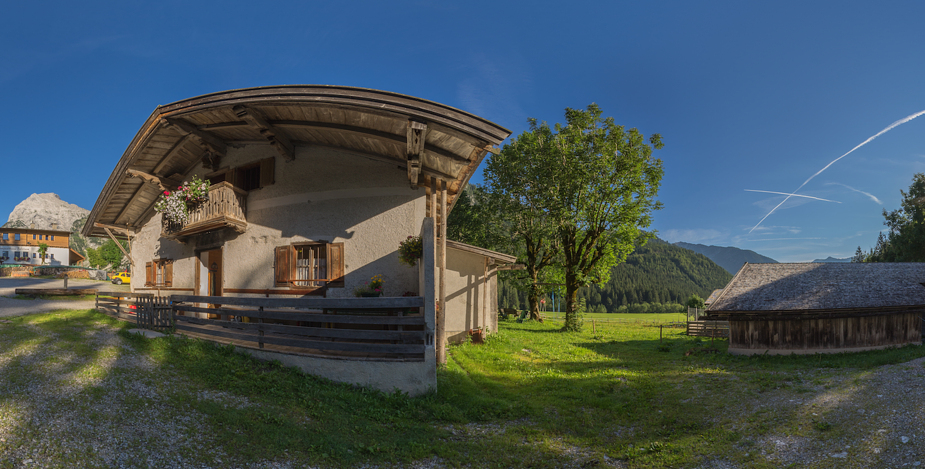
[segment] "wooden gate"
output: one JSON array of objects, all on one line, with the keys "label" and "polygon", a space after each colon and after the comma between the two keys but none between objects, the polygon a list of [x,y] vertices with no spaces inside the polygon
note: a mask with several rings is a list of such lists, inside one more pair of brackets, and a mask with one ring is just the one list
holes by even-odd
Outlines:
[{"label": "wooden gate", "polygon": [[154,330],[165,330],[173,327],[173,315],[170,297],[153,297],[144,297],[136,299],[137,315],[137,326]]}]

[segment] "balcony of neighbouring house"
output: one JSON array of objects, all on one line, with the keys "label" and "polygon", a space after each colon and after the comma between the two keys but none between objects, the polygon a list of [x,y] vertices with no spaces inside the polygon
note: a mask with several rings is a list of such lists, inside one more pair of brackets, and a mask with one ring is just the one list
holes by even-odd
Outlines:
[{"label": "balcony of neighbouring house", "polygon": [[247,225],[245,216],[247,193],[227,182],[220,182],[210,187],[208,200],[194,207],[190,207],[188,220],[183,223],[163,219],[161,236],[172,239],[182,240],[191,236],[211,231],[230,228],[238,232],[244,232]]}]

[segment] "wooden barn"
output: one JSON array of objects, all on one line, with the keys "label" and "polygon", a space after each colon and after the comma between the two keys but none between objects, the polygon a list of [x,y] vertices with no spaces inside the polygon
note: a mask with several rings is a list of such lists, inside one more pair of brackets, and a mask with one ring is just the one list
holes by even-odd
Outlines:
[{"label": "wooden barn", "polygon": [[730,321],[730,339],[729,352],[735,354],[778,354],[831,353],[879,349],[921,343],[922,319],[925,313],[925,263],[808,263],[750,264],[746,263],[707,309],[708,317]]}]

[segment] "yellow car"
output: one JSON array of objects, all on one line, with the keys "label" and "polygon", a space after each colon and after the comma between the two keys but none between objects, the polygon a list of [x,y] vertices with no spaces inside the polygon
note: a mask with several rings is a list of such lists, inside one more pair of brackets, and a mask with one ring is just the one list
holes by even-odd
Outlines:
[{"label": "yellow car", "polygon": [[129,285],[131,281],[131,274],[126,272],[120,272],[112,275],[112,280],[111,280],[113,284],[120,285],[124,283]]}]

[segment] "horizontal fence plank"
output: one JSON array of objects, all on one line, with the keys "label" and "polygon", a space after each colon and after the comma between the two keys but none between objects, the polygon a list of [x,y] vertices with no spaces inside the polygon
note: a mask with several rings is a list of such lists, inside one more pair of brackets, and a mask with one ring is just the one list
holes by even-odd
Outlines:
[{"label": "horizontal fence plank", "polygon": [[183,331],[194,332],[199,334],[245,341],[251,341],[255,342],[258,340],[259,336],[252,334],[241,332],[230,331],[222,330],[220,331],[194,325],[182,324],[178,322],[175,326],[176,331]]},{"label": "horizontal fence plank", "polygon": [[355,315],[328,314],[274,311],[243,310],[220,308],[206,308],[196,307],[179,304],[172,305],[176,311],[206,313],[278,320],[287,320],[309,322],[326,322],[342,324],[371,324],[394,325],[423,325],[425,321],[422,315],[413,316]]},{"label": "horizontal fence plank", "polygon": [[203,303],[242,306],[253,306],[273,308],[281,308],[286,307],[316,309],[354,309],[358,310],[382,308],[414,308],[424,307],[424,297],[391,297],[357,298],[253,298],[206,296],[172,295],[171,298],[174,303]]},{"label": "horizontal fence plank", "polygon": [[322,328],[276,324],[245,323],[180,316],[175,316],[176,321],[194,324],[219,326],[250,331],[262,330],[266,332],[272,332],[295,335],[330,338],[374,340],[389,340],[424,341],[424,331],[367,330]]},{"label": "horizontal fence plank", "polygon": [[[424,354],[425,344],[377,344],[350,342],[316,341],[311,340],[270,336],[263,336],[261,341],[265,344],[285,346],[321,351],[393,354]],[[203,335],[233,339],[252,342],[256,345],[260,341],[261,337],[255,334],[249,334],[224,330],[220,331],[203,327],[196,327],[191,325],[176,323],[176,330],[192,332]]]},{"label": "horizontal fence plank", "polygon": [[147,293],[119,292],[98,292],[97,295],[101,297],[113,297],[128,298],[132,298],[153,297],[155,294]]},{"label": "horizontal fence plank", "polygon": [[263,341],[266,344],[290,346],[325,351],[358,352],[363,353],[398,354],[423,354],[425,349],[424,344],[377,344],[346,342],[315,341],[283,338],[272,336],[264,336]]}]

